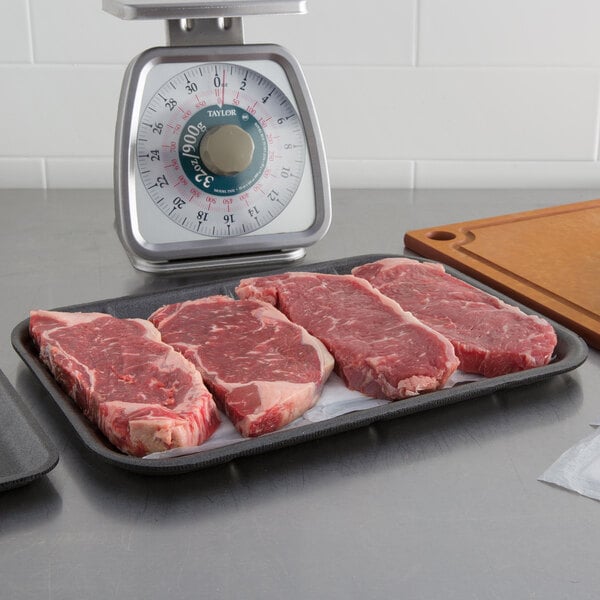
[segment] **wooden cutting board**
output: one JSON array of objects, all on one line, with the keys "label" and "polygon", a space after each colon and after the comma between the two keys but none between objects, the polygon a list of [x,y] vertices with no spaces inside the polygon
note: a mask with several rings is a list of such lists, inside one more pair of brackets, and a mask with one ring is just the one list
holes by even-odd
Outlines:
[{"label": "wooden cutting board", "polygon": [[600,349],[600,199],[489,218],[410,231],[405,234],[405,246],[422,256],[443,262],[485,283],[559,322],[578,333],[592,346]]}]

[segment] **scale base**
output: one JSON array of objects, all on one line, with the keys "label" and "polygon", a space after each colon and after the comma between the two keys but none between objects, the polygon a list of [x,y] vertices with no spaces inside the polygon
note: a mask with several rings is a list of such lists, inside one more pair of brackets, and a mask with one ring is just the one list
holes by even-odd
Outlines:
[{"label": "scale base", "polygon": [[284,264],[297,261],[305,256],[306,248],[289,249],[251,254],[209,257],[163,261],[149,261],[134,255],[129,255],[130,261],[137,270],[150,273],[178,273],[198,271],[206,271],[248,267],[253,266],[262,266]]}]

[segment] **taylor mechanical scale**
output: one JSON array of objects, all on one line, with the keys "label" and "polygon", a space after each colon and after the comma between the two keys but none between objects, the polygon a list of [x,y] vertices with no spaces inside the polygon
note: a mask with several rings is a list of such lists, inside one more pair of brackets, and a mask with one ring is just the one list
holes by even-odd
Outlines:
[{"label": "taylor mechanical scale", "polygon": [[120,0],[103,0],[103,10],[123,19],[164,19],[167,24],[167,46],[148,49],[132,60],[125,73],[118,110],[115,147],[115,192],[117,232],[134,266],[142,271],[163,272],[291,262],[304,256],[307,247],[324,237],[331,220],[331,197],[323,143],[312,99],[298,61],[285,49],[275,44],[244,44],[242,18],[248,15],[306,13],[306,1],[287,0],[195,2],[182,0],[171,2]]}]

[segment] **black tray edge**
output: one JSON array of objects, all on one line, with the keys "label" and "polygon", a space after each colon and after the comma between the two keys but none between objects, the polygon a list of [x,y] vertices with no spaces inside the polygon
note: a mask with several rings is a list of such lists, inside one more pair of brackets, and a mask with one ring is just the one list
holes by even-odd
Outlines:
[{"label": "black tray edge", "polygon": [[12,406],[20,415],[26,423],[31,435],[35,437],[46,454],[45,460],[39,462],[36,466],[15,475],[0,477],[0,491],[12,489],[28,484],[51,471],[58,464],[59,458],[59,454],[57,449],[43,428],[23,401],[21,397],[9,381],[4,373],[0,370],[0,393],[5,401],[10,402]]},{"label": "black tray edge", "polygon": [[[390,419],[470,399],[513,387],[531,384],[575,369],[587,359],[588,347],[581,337],[544,316],[554,327],[558,338],[556,357],[549,365],[428,393],[370,409],[355,412],[297,428],[278,431],[259,438],[251,438],[232,445],[182,456],[160,459],[146,459],[128,456],[114,449],[83,415],[74,403],[60,388],[38,357],[29,336],[28,318],[16,325],[11,334],[12,345],[23,361],[44,386],[87,448],[102,460],[118,467],[142,474],[163,475],[182,473],[225,463],[246,456],[254,455],[368,425],[377,421]],[[191,291],[201,289],[213,293],[226,293],[239,282],[240,276],[211,283],[191,284],[169,290],[126,296],[59,308],[55,310],[115,312],[115,308],[125,309],[143,302],[155,307],[177,300],[164,300],[169,294],[184,298]],[[403,256],[387,254],[370,254],[336,260],[300,265],[292,269],[288,267],[260,273],[261,276],[288,271],[348,272],[354,266],[392,256]],[[519,308],[529,315],[538,313],[470,277],[445,265],[447,272]],[[407,257],[422,262],[440,262],[419,258]]]}]

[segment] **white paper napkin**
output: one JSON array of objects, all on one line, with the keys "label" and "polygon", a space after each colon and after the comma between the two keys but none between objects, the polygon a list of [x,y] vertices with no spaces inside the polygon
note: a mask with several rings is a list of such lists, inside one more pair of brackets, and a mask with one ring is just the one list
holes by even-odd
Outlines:
[{"label": "white paper napkin", "polygon": [[[600,501],[600,427],[562,454],[538,479],[544,482],[551,483],[576,492],[582,495]],[[597,426],[600,421],[591,424]]]}]

